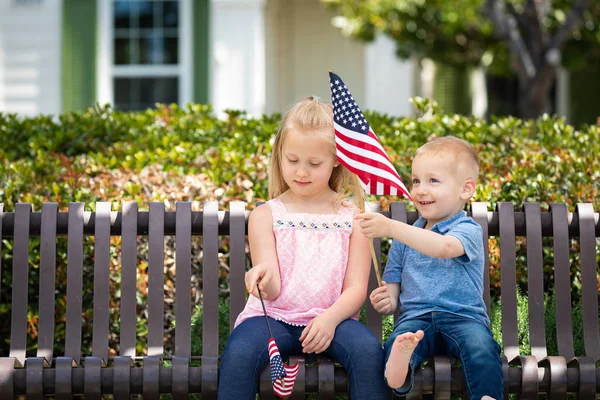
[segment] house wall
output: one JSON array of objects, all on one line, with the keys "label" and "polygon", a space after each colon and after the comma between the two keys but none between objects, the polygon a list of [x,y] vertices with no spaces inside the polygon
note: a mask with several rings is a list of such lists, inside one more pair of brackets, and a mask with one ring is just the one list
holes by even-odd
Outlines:
[{"label": "house wall", "polygon": [[401,61],[395,54],[395,44],[388,36],[379,35],[373,43],[369,43],[366,47],[365,68],[365,77],[364,81],[366,101],[363,108],[397,116],[407,116],[412,114],[413,108],[409,102],[409,98],[415,96],[419,86],[415,81],[418,71],[418,67],[415,61],[411,60]]},{"label": "house wall", "polygon": [[397,115],[411,115],[412,107],[408,101],[414,91],[414,63],[410,61],[401,61],[395,55],[394,43],[388,37],[380,36],[372,43],[359,42],[342,36],[340,29],[333,26],[331,22],[335,14],[327,10],[320,0],[267,0],[265,13],[266,35],[266,109],[267,113],[284,111],[291,103],[301,98],[315,94],[330,102],[328,70],[332,69],[341,76],[362,108]]},{"label": "house wall", "polygon": [[231,109],[246,110],[249,114],[259,116],[264,112],[265,106],[264,30],[264,0],[212,0],[211,7],[211,15],[210,52],[211,56],[210,69],[210,101],[217,113],[221,114],[224,109]]},{"label": "house wall", "polygon": [[1,0],[0,5],[0,111],[25,115],[46,114],[58,114],[61,110],[61,20],[62,0]]},{"label": "house wall", "polygon": [[266,105],[266,112],[283,111],[296,100],[312,95],[317,95],[328,101],[330,100],[328,69],[332,69],[340,75],[348,85],[359,105],[365,104],[366,97],[364,81],[365,73],[365,46],[361,43],[344,38],[338,29],[331,25],[331,19],[334,15],[327,11],[319,0],[268,0],[266,7],[266,88],[267,92]]}]

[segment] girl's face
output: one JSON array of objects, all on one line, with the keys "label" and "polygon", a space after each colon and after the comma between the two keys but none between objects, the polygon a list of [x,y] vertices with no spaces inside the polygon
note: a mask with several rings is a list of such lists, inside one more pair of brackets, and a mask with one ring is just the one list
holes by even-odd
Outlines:
[{"label": "girl's face", "polygon": [[304,198],[315,197],[330,190],[329,181],[333,169],[337,164],[337,157],[332,151],[331,144],[322,138],[320,130],[305,130],[292,128],[287,133],[282,146],[281,161],[281,172],[286,183],[295,194]]}]

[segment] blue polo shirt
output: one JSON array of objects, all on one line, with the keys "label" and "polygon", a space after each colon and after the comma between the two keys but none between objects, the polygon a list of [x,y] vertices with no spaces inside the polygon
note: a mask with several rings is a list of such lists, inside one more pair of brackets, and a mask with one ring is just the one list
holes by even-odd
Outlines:
[{"label": "blue polo shirt", "polygon": [[[483,299],[484,252],[481,227],[462,210],[450,218],[434,225],[431,230],[442,235],[451,235],[459,239],[466,253],[456,258],[435,258],[427,256],[394,239],[383,276],[383,281],[401,283],[400,302],[400,321],[416,317],[434,311],[451,313],[475,319],[489,326],[489,320]],[[427,221],[421,217],[412,225],[423,229]]]}]

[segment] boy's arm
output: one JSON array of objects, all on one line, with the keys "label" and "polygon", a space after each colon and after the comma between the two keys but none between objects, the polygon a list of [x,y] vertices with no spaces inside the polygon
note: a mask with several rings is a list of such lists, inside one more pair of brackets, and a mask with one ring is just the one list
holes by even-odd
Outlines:
[{"label": "boy's arm", "polygon": [[441,235],[426,229],[418,228],[399,221],[392,220],[379,213],[365,212],[356,216],[355,219],[359,221],[362,232],[368,237],[374,237],[389,236],[425,255],[436,258],[454,258],[463,255],[465,251],[460,240],[453,236],[449,235]]},{"label": "boy's arm", "polygon": [[273,230],[273,223],[272,214],[269,205],[263,204],[255,209],[249,216],[248,229],[248,238],[253,268],[247,272],[245,278],[247,286],[247,290],[253,295],[258,297],[258,293],[256,289],[256,283],[262,286],[261,291],[265,299],[273,300],[279,295],[281,284],[279,267],[276,250],[276,245]]}]

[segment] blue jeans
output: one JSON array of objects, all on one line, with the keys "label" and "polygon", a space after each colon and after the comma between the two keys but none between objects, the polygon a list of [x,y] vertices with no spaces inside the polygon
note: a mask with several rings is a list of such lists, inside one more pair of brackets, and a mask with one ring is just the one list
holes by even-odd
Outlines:
[{"label": "blue jeans", "polygon": [[[342,322],[336,329],[334,337],[329,347],[324,353],[343,366],[348,373],[350,394],[353,400],[376,399],[389,399],[390,393],[384,379],[384,353],[381,345],[369,329],[361,322],[350,319]],[[264,317],[254,317],[246,320],[234,329],[229,338],[221,358],[218,389],[218,399],[228,400],[233,399],[242,399],[255,400],[260,373],[269,361],[267,346],[269,335]],[[291,354],[302,354],[302,347],[299,338],[304,327],[292,326],[269,318],[269,323],[275,340],[284,360]]]},{"label": "blue jeans", "polygon": [[459,360],[461,364],[470,399],[481,399],[485,394],[499,400],[503,398],[503,385],[502,362],[500,356],[500,347],[494,339],[490,329],[482,323],[473,319],[446,312],[432,312],[420,316],[402,321],[396,324],[392,333],[384,345],[386,364],[389,357],[393,342],[398,335],[408,332],[424,331],[424,336],[415,349],[409,363],[409,373],[410,377],[401,388],[394,388],[394,393],[398,395],[405,395],[412,389],[414,381],[414,370],[423,361],[435,354],[440,355],[449,355]]}]

